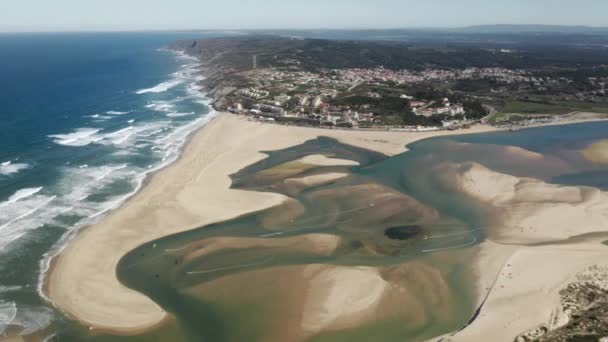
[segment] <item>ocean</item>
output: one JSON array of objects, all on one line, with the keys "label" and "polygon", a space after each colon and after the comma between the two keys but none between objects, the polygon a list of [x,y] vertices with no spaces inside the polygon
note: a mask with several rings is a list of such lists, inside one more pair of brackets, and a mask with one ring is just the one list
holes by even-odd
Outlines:
[{"label": "ocean", "polygon": [[195,59],[164,49],[170,43],[179,39],[210,37],[209,33],[163,32],[159,33],[90,33],[0,34],[0,229],[0,336],[10,330],[26,334],[43,330],[61,317],[39,295],[40,274],[48,267],[48,260],[82,227],[93,222],[120,204],[137,191],[148,174],[176,160],[189,134],[209,121],[213,114],[198,84],[197,63]]}]

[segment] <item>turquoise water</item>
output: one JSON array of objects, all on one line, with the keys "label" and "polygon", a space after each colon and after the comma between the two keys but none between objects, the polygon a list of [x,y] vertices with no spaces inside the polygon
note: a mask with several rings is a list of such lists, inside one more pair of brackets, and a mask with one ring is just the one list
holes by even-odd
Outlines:
[{"label": "turquoise water", "polygon": [[[287,205],[151,242],[133,251],[120,262],[118,273],[122,282],[156,300],[167,311],[175,313],[183,341],[239,341],[246,335],[249,341],[268,341],[268,331],[282,327],[281,319],[272,314],[286,299],[275,298],[271,303],[263,300],[267,286],[258,287],[253,284],[261,279],[253,277],[248,289],[251,295],[231,304],[217,298],[214,291],[196,290],[199,285],[210,284],[223,278],[258,271],[271,271],[279,267],[295,267],[312,264],[317,265],[368,266],[390,269],[418,259],[433,265],[432,252],[442,250],[455,250],[455,262],[442,264],[446,281],[452,285],[448,291],[452,299],[436,309],[451,313],[449,318],[442,319],[427,300],[420,304],[428,310],[428,323],[412,326],[400,321],[401,315],[395,315],[392,320],[375,322],[361,329],[368,331],[353,339],[358,329],[346,333],[352,340],[363,341],[374,335],[382,341],[400,337],[410,340],[420,340],[453,330],[464,324],[473,308],[469,299],[471,289],[464,286],[467,271],[460,261],[460,247],[471,246],[481,237],[481,231],[475,229],[477,217],[468,213],[474,206],[442,207],[439,215],[407,195],[402,180],[411,174],[402,172],[411,162],[406,155],[390,159],[380,154],[341,144],[332,139],[320,138],[295,147],[269,153],[268,158],[233,175],[233,187],[289,194],[305,208],[304,214],[297,214]],[[289,243],[282,245],[283,240],[321,233],[339,236],[342,240],[339,248],[328,256],[295,248]],[[285,163],[316,153],[359,161],[360,167],[306,167],[295,171],[292,165],[287,176],[281,169]],[[331,184],[309,188],[295,189],[282,183],[285,178],[306,176],[328,172],[347,172],[350,176]],[[216,252],[198,257],[190,257],[198,248],[192,244],[222,244],[220,237],[274,241],[277,245],[242,248],[229,244]],[[420,233],[407,240],[388,240],[385,231],[388,227],[419,226]],[[265,318],[253,323],[246,311],[256,311]],[[346,338],[316,335],[314,339],[327,340]],[[302,296],[301,292],[295,292],[287,298]],[[433,293],[443,291],[432,287],[428,290]],[[234,296],[240,298],[244,293],[236,292]],[[226,330],[227,321],[232,328]]]},{"label": "turquoise water", "polygon": [[[171,330],[180,341],[239,341],[246,335],[251,342],[271,340],[268,334],[285,324],[275,312],[303,294],[297,290],[282,298],[280,286],[271,300],[266,293],[274,287],[257,278],[276,271],[276,278],[287,277],[279,270],[306,265],[372,266],[389,273],[391,269],[404,267],[424,273],[427,266],[439,273],[448,286],[447,292],[450,299],[440,304],[424,299],[427,292],[433,293],[432,298],[444,294],[436,284],[419,287],[421,280],[414,278],[394,280],[418,291],[424,324],[402,313],[339,332],[320,333],[310,337],[310,341],[389,341],[396,340],[419,341],[455,330],[463,326],[472,317],[474,285],[471,266],[475,261],[474,246],[483,241],[493,218],[483,206],[464,196],[451,186],[450,165],[477,162],[496,171],[558,183],[566,177],[568,184],[604,187],[603,177],[587,177],[588,173],[601,174],[607,171],[606,165],[591,164],[582,157],[581,151],[594,142],[608,137],[608,122],[538,128],[519,131],[435,138],[408,145],[411,151],[391,158],[322,138],[285,150],[270,152],[268,158],[233,175],[233,187],[261,191],[272,191],[290,195],[304,207],[304,214],[299,214],[287,205],[150,242],[133,251],[122,260],[118,272],[121,281],[152,298],[176,317],[176,323],[145,336],[150,338]],[[238,238],[280,241],[316,233],[335,235],[341,238],[340,248],[328,255],[294,250],[285,245],[239,247]],[[303,167],[299,171],[290,166],[286,175],[282,166],[303,156],[316,153],[359,161],[359,167]],[[347,172],[349,176],[331,184],[299,189],[290,188],[283,182],[285,178],[306,176],[328,172]],[[403,241],[386,238],[386,228],[417,226],[419,233]],[[250,279],[246,293],[236,290],[226,295],[226,279]],[[224,243],[219,237],[237,238],[216,252],[195,256],[203,246]],[[544,158],[532,158],[504,149],[513,146],[542,154]],[[434,208],[439,216],[429,216],[425,208]],[[386,200],[378,199],[392,193],[401,194]],[[261,319],[251,320],[252,312],[261,315]],[[399,203],[399,210],[393,211],[394,203]],[[404,299],[403,306],[413,305]]]}]

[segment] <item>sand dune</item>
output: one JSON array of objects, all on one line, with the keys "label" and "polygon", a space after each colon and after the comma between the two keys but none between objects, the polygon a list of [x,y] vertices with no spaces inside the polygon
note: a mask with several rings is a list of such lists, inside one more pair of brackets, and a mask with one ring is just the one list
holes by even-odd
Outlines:
[{"label": "sand dune", "polygon": [[597,189],[589,187],[565,186],[545,183],[539,180],[528,178],[520,178],[490,170],[478,164],[473,163],[462,165],[452,166],[452,172],[456,172],[456,182],[459,189],[494,208],[499,215],[499,222],[490,228],[490,238],[496,242],[505,243],[525,244],[560,240],[587,233],[602,231],[608,231],[608,194]]},{"label": "sand dune", "polygon": [[[561,309],[559,291],[576,280],[577,274],[592,266],[608,267],[608,249],[596,239],[563,241],[571,237],[594,232],[608,232],[608,197],[606,193],[592,187],[563,186],[545,183],[539,180],[528,178],[520,178],[490,170],[478,164],[471,163],[450,166],[456,176],[457,188],[493,208],[499,215],[499,220],[489,230],[489,240],[481,245],[477,263],[480,296],[490,293],[478,317],[469,327],[453,336],[446,337],[445,341],[484,341],[511,342],[520,334],[543,325],[549,328],[563,324],[565,317]],[[530,246],[529,243],[546,243],[541,246]],[[553,241],[561,241],[557,244],[546,244]]]},{"label": "sand dune", "polygon": [[[594,265],[608,266],[606,246],[597,243],[581,245],[534,247],[518,247],[505,262],[504,266],[500,271],[491,292],[478,317],[469,327],[453,336],[445,339],[446,342],[483,342],[487,341],[512,342],[520,334],[540,326],[553,327],[565,323],[561,309],[559,291],[572,282],[577,281],[577,274]],[[492,255],[495,251],[489,251]]]}]

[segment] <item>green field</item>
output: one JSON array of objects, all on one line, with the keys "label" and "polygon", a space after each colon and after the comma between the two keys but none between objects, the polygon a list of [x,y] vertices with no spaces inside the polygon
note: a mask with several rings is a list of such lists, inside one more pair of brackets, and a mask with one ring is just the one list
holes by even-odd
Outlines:
[{"label": "green field", "polygon": [[595,103],[572,101],[555,101],[548,103],[527,102],[521,101],[507,101],[504,105],[498,108],[499,113],[537,114],[550,114],[554,115],[565,114],[577,111],[604,113],[608,113],[608,102]]}]

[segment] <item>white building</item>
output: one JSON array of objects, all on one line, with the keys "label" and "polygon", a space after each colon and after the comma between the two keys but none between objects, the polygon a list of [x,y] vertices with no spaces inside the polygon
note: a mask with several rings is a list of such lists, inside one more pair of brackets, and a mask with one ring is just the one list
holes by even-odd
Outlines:
[{"label": "white building", "polygon": [[291,98],[291,96],[289,96],[283,93],[282,93],[279,95],[274,97],[274,100],[282,104],[290,100]]},{"label": "white building", "polygon": [[300,107],[301,106],[307,106],[309,102],[309,100],[307,96],[302,96],[299,102]]},{"label": "white building", "polygon": [[318,96],[313,100],[312,105],[312,106],[316,108],[320,106],[323,102],[320,96]]}]

